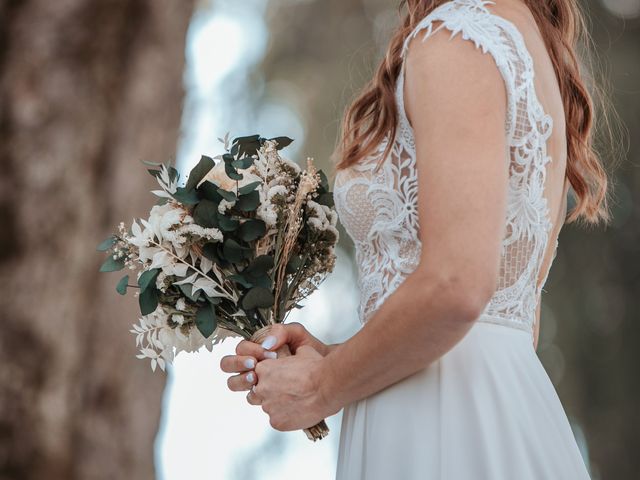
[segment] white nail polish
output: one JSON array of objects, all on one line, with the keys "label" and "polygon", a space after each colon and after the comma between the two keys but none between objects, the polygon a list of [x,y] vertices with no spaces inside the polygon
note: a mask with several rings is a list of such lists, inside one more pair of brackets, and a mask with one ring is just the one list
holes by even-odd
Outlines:
[{"label": "white nail polish", "polygon": [[244,360],[244,365],[246,368],[253,369],[255,365],[255,360],[251,358]]},{"label": "white nail polish", "polygon": [[251,372],[246,375],[246,380],[251,383],[253,383],[254,379],[254,375],[253,372]]},{"label": "white nail polish", "polygon": [[262,343],[261,346],[265,349],[269,349],[273,347],[276,343],[276,337],[272,335],[268,335]]},{"label": "white nail polish", "polygon": [[277,352],[267,351],[263,353],[266,358],[276,359],[277,357]]}]

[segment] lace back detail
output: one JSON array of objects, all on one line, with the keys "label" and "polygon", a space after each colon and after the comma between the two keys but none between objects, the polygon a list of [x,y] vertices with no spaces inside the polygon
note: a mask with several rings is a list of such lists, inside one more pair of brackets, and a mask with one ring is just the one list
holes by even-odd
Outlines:
[{"label": "lace back detail", "polygon": [[[361,296],[359,314],[361,322],[368,320],[372,314],[418,264],[421,250],[416,203],[418,183],[415,162],[415,147],[413,131],[406,116],[403,97],[405,58],[410,40],[423,33],[423,41],[442,28],[449,30],[453,39],[458,33],[482,51],[492,56],[505,82],[508,103],[505,131],[510,152],[509,180],[506,219],[506,233],[502,243],[499,279],[495,293],[478,320],[505,324],[532,331],[537,303],[546,278],[537,286],[537,281],[552,224],[544,192],[546,165],[551,159],[547,154],[546,143],[553,128],[551,116],[545,113],[535,93],[533,62],[519,31],[511,22],[492,13],[486,6],[495,2],[477,0],[450,0],[435,9],[421,21],[406,39],[402,50],[403,62],[397,82],[398,128],[394,140],[386,139],[374,154],[360,163],[338,172],[334,185],[337,210],[343,224],[355,244]],[[389,157],[383,161],[380,172],[375,172],[374,168],[388,141],[394,142]]]}]

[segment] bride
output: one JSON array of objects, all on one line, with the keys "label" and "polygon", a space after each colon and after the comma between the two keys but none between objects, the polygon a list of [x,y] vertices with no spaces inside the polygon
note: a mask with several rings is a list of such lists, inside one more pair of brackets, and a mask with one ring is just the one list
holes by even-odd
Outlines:
[{"label": "bride", "polygon": [[[342,223],[355,244],[361,296],[359,311],[362,328],[345,343],[325,345],[297,323],[275,326],[263,344],[241,341],[233,354],[221,359],[221,370],[235,374],[227,382],[233,391],[248,390],[247,402],[263,407],[275,429],[286,431],[306,428],[343,409],[337,470],[337,480],[416,479],[489,479],[493,480],[586,479],[590,478],[559,399],[535,352],[538,336],[541,292],[556,252],[559,231],[564,223],[579,220],[589,223],[608,222],[606,173],[591,146],[593,105],[583,82],[574,50],[582,20],[573,0],[407,0],[407,15],[392,40],[376,75],[346,112],[334,184],[336,208]],[[285,342],[296,355],[277,360],[275,352]],[[567,192],[571,185],[576,206],[567,214]]]}]

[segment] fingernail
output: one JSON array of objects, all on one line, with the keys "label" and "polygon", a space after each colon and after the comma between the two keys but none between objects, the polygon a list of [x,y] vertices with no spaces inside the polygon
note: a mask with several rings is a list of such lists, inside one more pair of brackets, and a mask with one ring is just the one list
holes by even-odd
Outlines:
[{"label": "fingernail", "polygon": [[273,347],[276,343],[276,337],[272,335],[268,335],[262,343],[261,346],[265,349],[267,350]]},{"label": "fingernail", "polygon": [[254,368],[255,364],[255,360],[252,358],[248,358],[250,359],[246,359],[244,362],[245,367],[250,369]]},{"label": "fingernail", "polygon": [[246,379],[249,383],[253,383],[255,378],[253,372],[251,372],[246,375]]},{"label": "fingernail", "polygon": [[277,357],[277,352],[267,351],[263,353],[266,358],[276,359]]}]

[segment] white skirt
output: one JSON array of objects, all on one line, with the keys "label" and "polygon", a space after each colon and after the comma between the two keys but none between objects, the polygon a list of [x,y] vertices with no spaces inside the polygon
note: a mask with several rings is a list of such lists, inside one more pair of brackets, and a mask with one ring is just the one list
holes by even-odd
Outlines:
[{"label": "white skirt", "polygon": [[434,364],[368,397],[344,407],[339,444],[336,480],[579,480],[590,478],[559,398],[533,347],[531,333],[505,326],[478,321],[460,343]]}]

